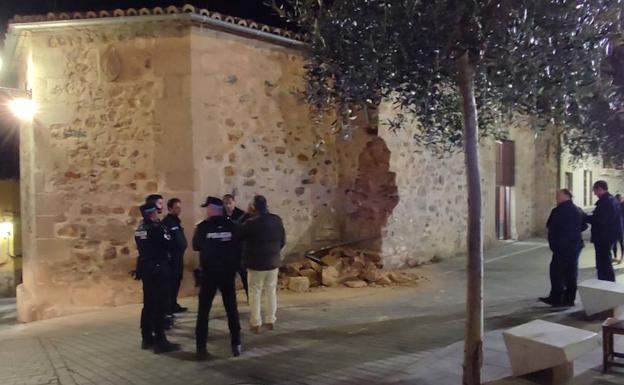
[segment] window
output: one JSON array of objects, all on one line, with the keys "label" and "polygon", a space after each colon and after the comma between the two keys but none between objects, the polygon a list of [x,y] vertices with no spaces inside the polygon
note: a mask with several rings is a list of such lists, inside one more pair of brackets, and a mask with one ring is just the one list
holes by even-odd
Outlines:
[{"label": "window", "polygon": [[591,206],[592,204],[593,179],[593,175],[592,171],[586,170],[584,170],[583,176],[584,184],[584,206]]},{"label": "window", "polygon": [[569,190],[571,192],[573,192],[573,173],[571,172],[566,172],[565,175],[565,188]]}]

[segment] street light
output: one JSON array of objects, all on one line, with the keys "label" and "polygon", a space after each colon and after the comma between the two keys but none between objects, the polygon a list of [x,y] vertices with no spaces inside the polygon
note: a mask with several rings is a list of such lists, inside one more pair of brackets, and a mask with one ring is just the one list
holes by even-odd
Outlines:
[{"label": "street light", "polygon": [[19,120],[24,121],[32,121],[33,118],[36,111],[36,103],[32,99],[22,98],[16,98],[9,101],[8,105],[10,110]]},{"label": "street light", "polygon": [[4,239],[9,237],[12,235],[13,231],[13,223],[9,221],[2,221],[4,222],[0,222],[0,239]]}]

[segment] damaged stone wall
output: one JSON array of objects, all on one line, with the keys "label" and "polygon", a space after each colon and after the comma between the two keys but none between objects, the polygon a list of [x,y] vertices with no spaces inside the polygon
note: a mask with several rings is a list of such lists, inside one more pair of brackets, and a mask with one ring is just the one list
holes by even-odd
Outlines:
[{"label": "damaged stone wall", "polygon": [[[183,224],[190,239],[194,224],[204,217],[200,204],[206,196],[235,192],[239,206],[244,208],[255,194],[267,195],[271,209],[284,219],[288,241],[284,255],[289,259],[301,258],[302,252],[329,243],[368,236],[381,236],[374,249],[382,252],[383,267],[414,266],[429,260],[464,251],[466,202],[463,155],[440,159],[413,144],[414,126],[393,134],[384,129],[357,129],[348,141],[330,135],[329,121],[314,125],[299,92],[304,86],[304,60],[299,52],[265,42],[174,21],[123,23],[89,27],[37,29],[24,35],[19,51],[25,79],[40,107],[32,126],[23,130],[21,148],[22,184],[21,188],[24,237],[24,284],[18,288],[18,311],[21,321],[48,318],[93,308],[140,302],[140,285],[127,276],[137,256],[132,236],[139,219],[138,207],[148,193],[159,192],[167,198],[178,196],[183,202]],[[484,141],[482,148],[485,244],[494,241],[495,143]],[[534,187],[538,180],[532,170],[522,170],[518,198],[518,235],[527,236],[535,228],[534,205],[527,202],[539,198]],[[539,157],[529,134],[517,134],[519,153],[517,167],[531,169]],[[195,253],[187,252],[183,294],[193,293],[190,270],[196,265]],[[385,104],[379,120],[384,122],[393,111]],[[319,137],[327,138],[322,152],[314,149]],[[356,121],[357,127],[368,128],[369,123]]]}]

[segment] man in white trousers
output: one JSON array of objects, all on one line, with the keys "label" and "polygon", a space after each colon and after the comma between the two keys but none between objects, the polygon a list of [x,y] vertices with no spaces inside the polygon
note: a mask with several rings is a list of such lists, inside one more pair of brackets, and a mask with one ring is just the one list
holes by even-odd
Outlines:
[{"label": "man in white trousers", "polygon": [[263,325],[268,330],[273,330],[276,321],[277,299],[277,286],[278,272],[281,262],[280,253],[285,244],[285,231],[281,218],[269,212],[266,198],[260,195],[254,196],[253,205],[255,215],[243,223],[241,234],[241,239],[243,243],[243,265],[247,268],[249,289],[250,315],[250,330],[255,333],[259,333]]}]

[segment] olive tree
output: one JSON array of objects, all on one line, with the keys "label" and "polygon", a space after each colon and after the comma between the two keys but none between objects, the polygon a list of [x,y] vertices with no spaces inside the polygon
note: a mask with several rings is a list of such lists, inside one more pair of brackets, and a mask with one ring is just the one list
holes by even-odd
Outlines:
[{"label": "olive tree", "polygon": [[308,34],[306,77],[306,97],[314,113],[337,112],[347,118],[361,109],[384,102],[396,104],[397,114],[388,124],[390,129],[399,129],[415,116],[419,123],[415,141],[441,155],[463,150],[468,188],[466,329],[463,384],[479,385],[482,360],[483,310],[483,263],[481,183],[479,165],[479,138],[486,136],[505,138],[504,122],[519,114],[530,117],[536,132],[555,126],[572,155],[596,153],[603,142],[596,135],[606,135],[605,123],[592,121],[600,107],[610,111],[617,108],[617,93],[604,67],[613,45],[613,38],[619,30],[620,0],[285,0],[271,3],[280,14]]}]

